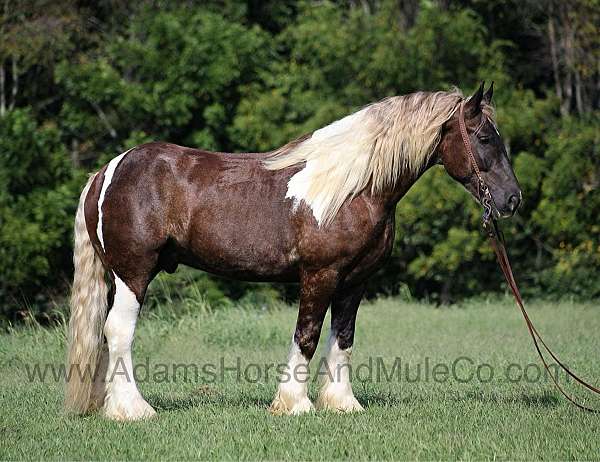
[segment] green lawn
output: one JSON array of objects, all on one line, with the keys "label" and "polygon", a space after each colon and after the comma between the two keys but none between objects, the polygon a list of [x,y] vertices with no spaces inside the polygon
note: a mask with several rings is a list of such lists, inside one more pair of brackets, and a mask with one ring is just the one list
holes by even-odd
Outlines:
[{"label": "green lawn", "polygon": [[[78,419],[61,413],[61,384],[49,381],[29,383],[25,365],[60,362],[64,356],[64,335],[60,330],[24,329],[0,336],[0,459],[347,459],[597,459],[600,455],[599,417],[580,411],[561,398],[547,379],[534,380],[541,369],[521,316],[509,299],[499,302],[470,302],[462,306],[443,308],[388,299],[363,305],[359,316],[353,364],[364,364],[360,382],[353,383],[356,396],[366,409],[363,414],[343,415],[330,412],[319,412],[299,417],[273,417],[266,411],[276,387],[276,373],[257,380],[237,380],[234,372],[226,372],[223,380],[204,374],[186,379],[181,369],[166,382],[163,368],[174,363],[235,365],[238,357],[242,366],[275,364],[284,360],[295,320],[295,309],[257,310],[230,309],[212,314],[187,315],[174,321],[147,314],[140,320],[133,359],[139,364],[149,359],[155,379],[139,384],[143,395],[160,413],[156,420],[131,423],[110,422],[96,415]],[[597,384],[600,377],[599,346],[600,312],[595,304],[549,303],[529,303],[530,312],[540,331],[570,366]],[[401,378],[368,380],[367,364],[382,362],[390,370],[396,357],[402,362]],[[456,374],[443,381],[444,364],[450,369],[457,359]],[[246,371],[249,379],[255,379],[257,366],[250,366]],[[467,380],[480,364],[480,379]],[[528,380],[517,378],[529,363]],[[315,397],[317,385],[311,384],[311,399]],[[434,366],[440,375],[434,380],[431,372]],[[431,373],[424,376],[427,362]]]}]

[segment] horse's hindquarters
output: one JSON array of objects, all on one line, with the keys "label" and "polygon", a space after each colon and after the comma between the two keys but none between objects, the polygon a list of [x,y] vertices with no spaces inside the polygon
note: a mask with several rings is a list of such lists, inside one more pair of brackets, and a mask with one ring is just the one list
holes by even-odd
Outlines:
[{"label": "horse's hindquarters", "polygon": [[113,170],[110,179],[101,186],[105,193],[101,205],[101,215],[98,211],[101,193],[90,199],[92,203],[90,223],[95,223],[103,238],[103,245],[96,239],[97,246],[103,254],[109,267],[119,274],[132,276],[140,291],[159,270],[173,271],[181,263],[221,275],[241,279],[260,281],[297,281],[298,258],[294,243],[295,234],[291,220],[291,202],[285,199],[286,176],[281,173],[265,170],[259,160],[240,156],[202,152],[163,143],[151,143],[134,149],[127,153]]}]

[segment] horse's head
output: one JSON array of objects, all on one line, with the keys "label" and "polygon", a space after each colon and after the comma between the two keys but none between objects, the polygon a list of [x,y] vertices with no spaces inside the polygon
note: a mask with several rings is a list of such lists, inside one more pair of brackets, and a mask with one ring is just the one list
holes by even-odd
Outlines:
[{"label": "horse's head", "polygon": [[519,206],[522,197],[520,188],[509,159],[502,139],[492,119],[490,106],[493,92],[493,83],[485,93],[483,82],[478,90],[465,102],[463,110],[458,109],[452,118],[447,121],[443,128],[442,138],[439,147],[440,159],[449,175],[462,184],[481,203],[483,199],[477,173],[460,130],[460,118],[462,113],[467,135],[474,159],[479,169],[481,177],[488,188],[493,202],[492,207],[496,216],[508,217],[513,215]]}]

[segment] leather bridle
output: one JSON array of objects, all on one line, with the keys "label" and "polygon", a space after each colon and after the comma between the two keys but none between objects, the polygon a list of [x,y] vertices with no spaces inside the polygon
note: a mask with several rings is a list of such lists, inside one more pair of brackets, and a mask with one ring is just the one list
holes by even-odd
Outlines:
[{"label": "leather bridle", "polygon": [[459,127],[463,143],[477,180],[479,199],[484,209],[482,219],[483,225],[507,283],[523,316],[538,354],[548,374],[557,388],[565,398],[579,408],[583,410],[595,413],[600,413],[600,409],[591,408],[579,403],[562,388],[554,374],[550,370],[542,351],[541,346],[566,373],[582,386],[596,394],[600,394],[600,389],[586,382],[571,371],[552,351],[547,345],[533,324],[524,306],[522,298],[513,274],[504,243],[504,238],[493,215],[495,206],[489,190],[482,176],[474,155],[466,127],[464,115],[465,100],[459,106]]},{"label": "leather bridle", "polygon": [[[466,126],[464,114],[465,104],[464,100],[459,107],[459,127],[462,139],[468,156],[477,180],[477,186],[478,198],[484,209],[483,221],[486,222],[493,217],[494,203],[490,192],[482,176],[474,155]],[[481,126],[476,129],[476,133],[481,127]]]}]

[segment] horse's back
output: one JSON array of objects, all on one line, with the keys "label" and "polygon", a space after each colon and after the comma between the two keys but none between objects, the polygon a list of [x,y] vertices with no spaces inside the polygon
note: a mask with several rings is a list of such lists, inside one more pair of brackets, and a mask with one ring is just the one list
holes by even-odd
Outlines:
[{"label": "horse's back", "polygon": [[102,168],[88,195],[86,210],[89,231],[101,230],[103,243],[97,244],[110,266],[128,265],[125,260],[133,261],[148,258],[162,269],[173,269],[179,262],[220,274],[254,280],[271,279],[289,279],[294,277],[293,252],[294,233],[290,223],[290,207],[285,198],[287,180],[281,172],[272,172],[262,167],[263,154],[226,154],[199,150],[166,143],[149,143],[134,148]]}]

